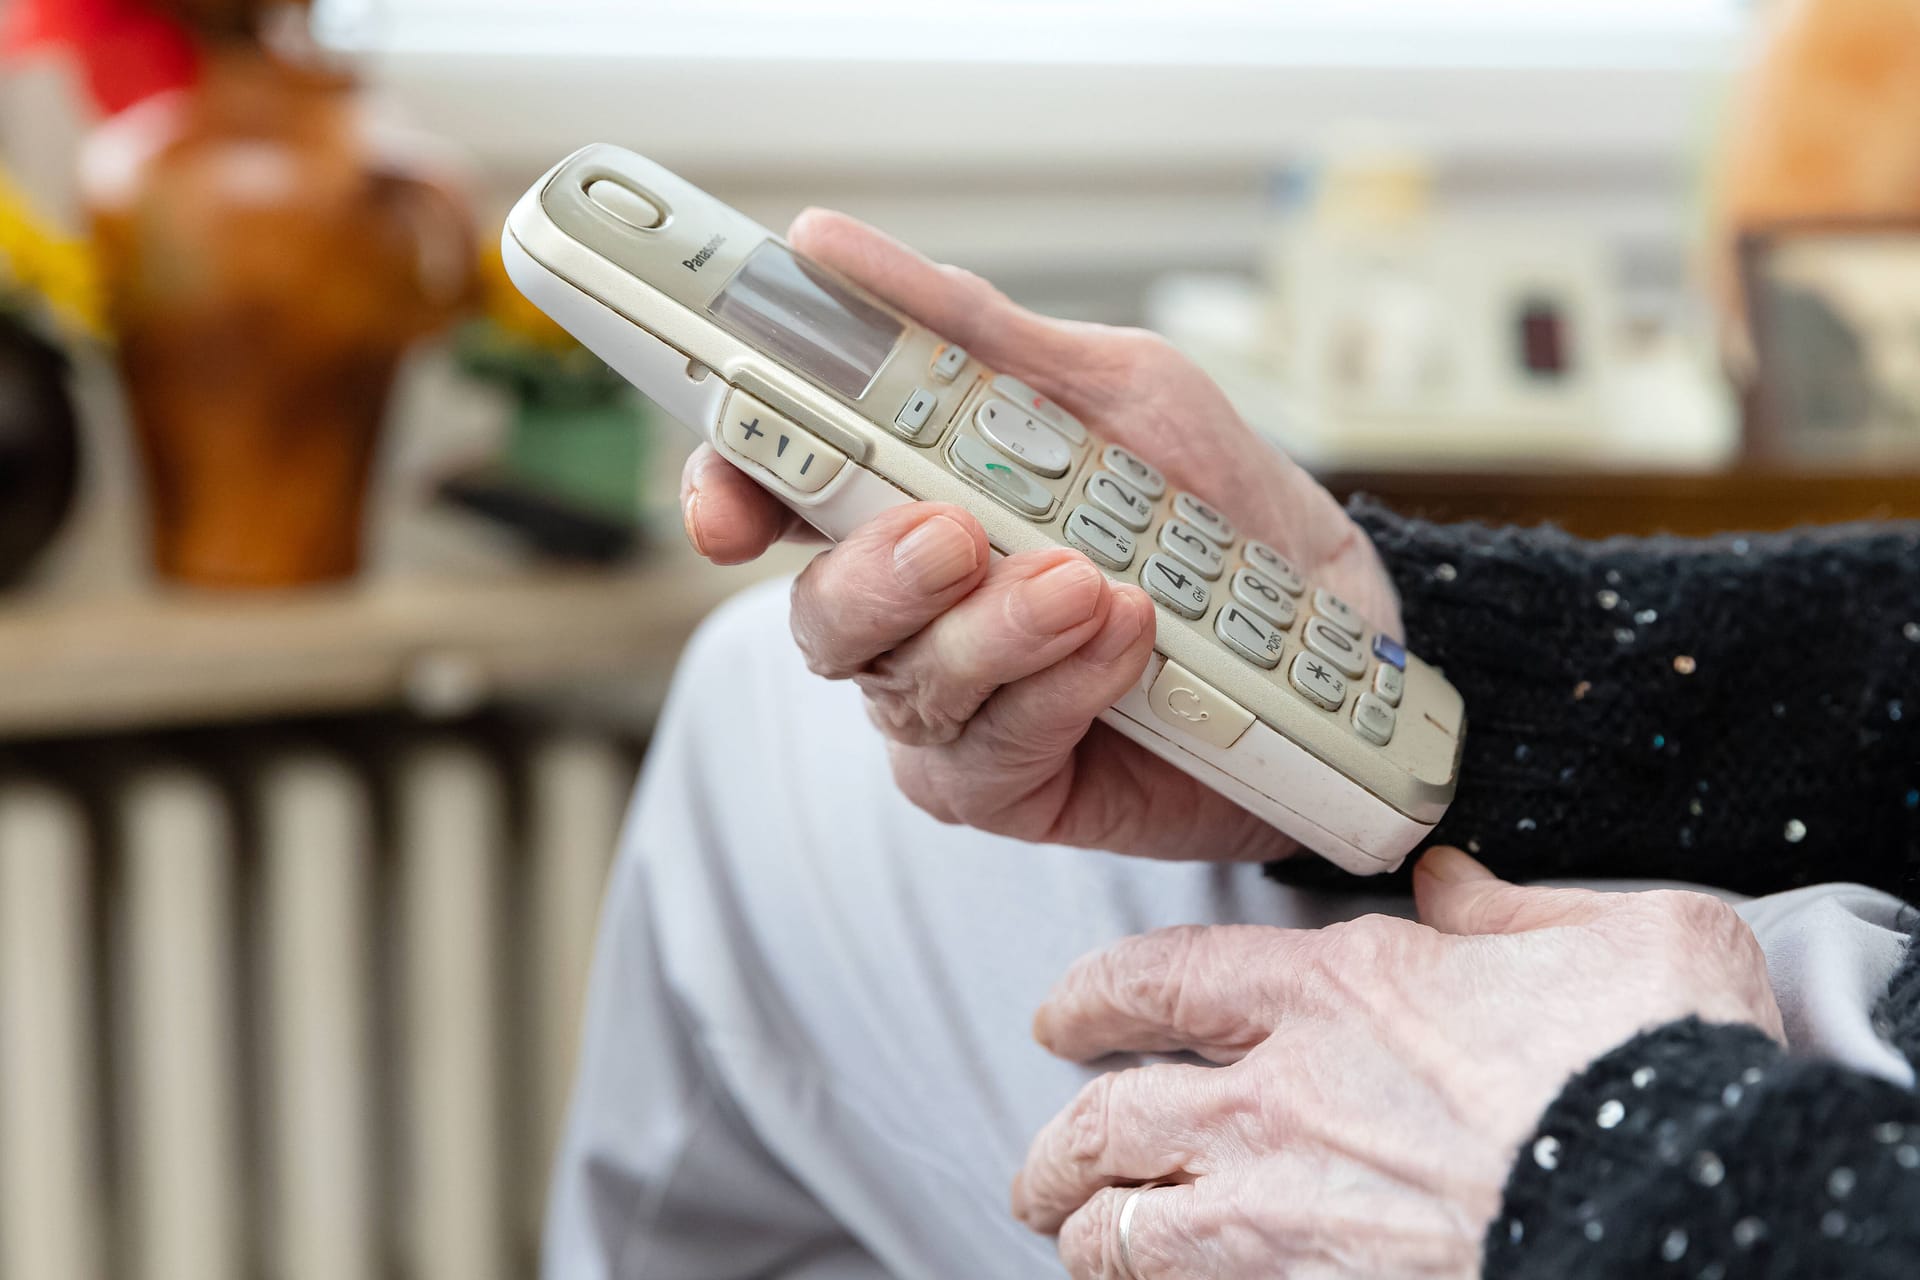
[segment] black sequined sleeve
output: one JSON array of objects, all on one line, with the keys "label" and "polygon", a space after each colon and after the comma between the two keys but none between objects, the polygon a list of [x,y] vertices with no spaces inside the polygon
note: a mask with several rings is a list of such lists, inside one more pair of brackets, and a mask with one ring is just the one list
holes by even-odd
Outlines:
[{"label": "black sequined sleeve", "polygon": [[[1375,542],[1402,596],[1409,648],[1442,669],[1465,696],[1469,725],[1458,796],[1432,839],[1463,846],[1508,877],[1608,876],[1686,879],[1756,894],[1819,881],[1850,879],[1914,898],[1920,853],[1920,526],[1856,526],[1700,541],[1665,538],[1581,541],[1556,530],[1443,526],[1402,518],[1362,499],[1352,512]],[[1297,859],[1275,867],[1281,879],[1325,876],[1317,859]]]},{"label": "black sequined sleeve", "polygon": [[1712,1280],[1906,1280],[1920,1273],[1920,1099],[1894,1084],[1822,1060],[1792,1058],[1753,1027],[1709,1026],[1690,1019],[1642,1035],[1603,1058],[1569,1083],[1518,1157],[1485,1244],[1484,1280],[1618,1276]]}]

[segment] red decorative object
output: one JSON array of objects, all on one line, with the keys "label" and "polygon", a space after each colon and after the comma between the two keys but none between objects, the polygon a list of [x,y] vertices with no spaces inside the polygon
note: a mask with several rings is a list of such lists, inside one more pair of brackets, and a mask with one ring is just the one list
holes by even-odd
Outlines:
[{"label": "red decorative object", "polygon": [[0,14],[0,53],[20,53],[48,46],[69,46],[81,67],[88,90],[102,111],[110,115],[156,94],[189,86],[196,80],[199,59],[189,32],[177,19],[140,0],[16,0]]}]

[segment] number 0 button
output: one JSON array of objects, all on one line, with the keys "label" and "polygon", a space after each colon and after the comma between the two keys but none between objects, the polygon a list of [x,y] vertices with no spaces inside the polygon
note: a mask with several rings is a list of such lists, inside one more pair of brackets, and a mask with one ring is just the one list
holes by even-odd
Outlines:
[{"label": "number 0 button", "polygon": [[1197,619],[1203,616],[1210,604],[1210,593],[1207,587],[1191,569],[1166,555],[1154,554],[1146,561],[1141,574],[1141,583],[1153,598],[1186,618]]},{"label": "number 0 button", "polygon": [[1313,617],[1307,622],[1303,631],[1303,638],[1308,648],[1337,667],[1350,677],[1358,678],[1365,670],[1366,660],[1354,639],[1322,617]]}]

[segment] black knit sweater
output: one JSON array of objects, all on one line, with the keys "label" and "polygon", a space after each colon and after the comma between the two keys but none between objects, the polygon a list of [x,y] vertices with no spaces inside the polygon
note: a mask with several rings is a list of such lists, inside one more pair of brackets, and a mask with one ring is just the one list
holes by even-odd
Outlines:
[{"label": "black knit sweater", "polygon": [[[1920,527],[1881,525],[1692,542],[1661,538],[1582,542],[1557,531],[1434,526],[1361,502],[1354,508],[1402,595],[1409,648],[1443,669],[1465,697],[1470,723],[1457,798],[1432,840],[1463,846],[1508,878],[1591,877],[1674,878],[1759,894],[1819,881],[1855,880],[1914,900],[1920,887]],[[1644,1275],[1688,1277],[1920,1277],[1920,1098],[1832,1063],[1790,1058],[1754,1029],[1687,1022],[1649,1030],[1571,1080],[1520,1153],[1485,1248],[1488,1278]],[[1920,949],[1914,950],[1885,998],[1877,1024],[1910,1061],[1920,1062]],[[1336,880],[1316,859],[1276,864],[1275,877],[1301,884]]]}]

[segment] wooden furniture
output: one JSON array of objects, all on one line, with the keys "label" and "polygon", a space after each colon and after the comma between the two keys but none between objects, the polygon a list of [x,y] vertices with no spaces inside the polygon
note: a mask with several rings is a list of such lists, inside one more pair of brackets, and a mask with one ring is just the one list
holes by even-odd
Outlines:
[{"label": "wooden furniture", "polygon": [[584,684],[617,689],[622,709],[645,713],[657,706],[683,646],[700,621],[725,598],[763,578],[804,564],[805,549],[782,549],[747,569],[716,569],[676,545],[641,569],[613,572],[539,570],[465,579],[392,579],[336,588],[220,594],[181,590],[80,601],[22,599],[0,607],[0,740],[403,707],[431,716],[459,715],[500,698],[577,693]]},{"label": "wooden furniture", "polygon": [[1701,474],[1578,471],[1526,473],[1346,473],[1325,477],[1328,485],[1342,500],[1358,491],[1375,496],[1396,511],[1441,521],[1481,520],[1491,523],[1530,525],[1548,521],[1584,537],[1665,532],[1697,537],[1730,530],[1761,531],[1858,520],[1920,520],[1920,473],[1851,471],[1817,472],[1746,468]]}]

